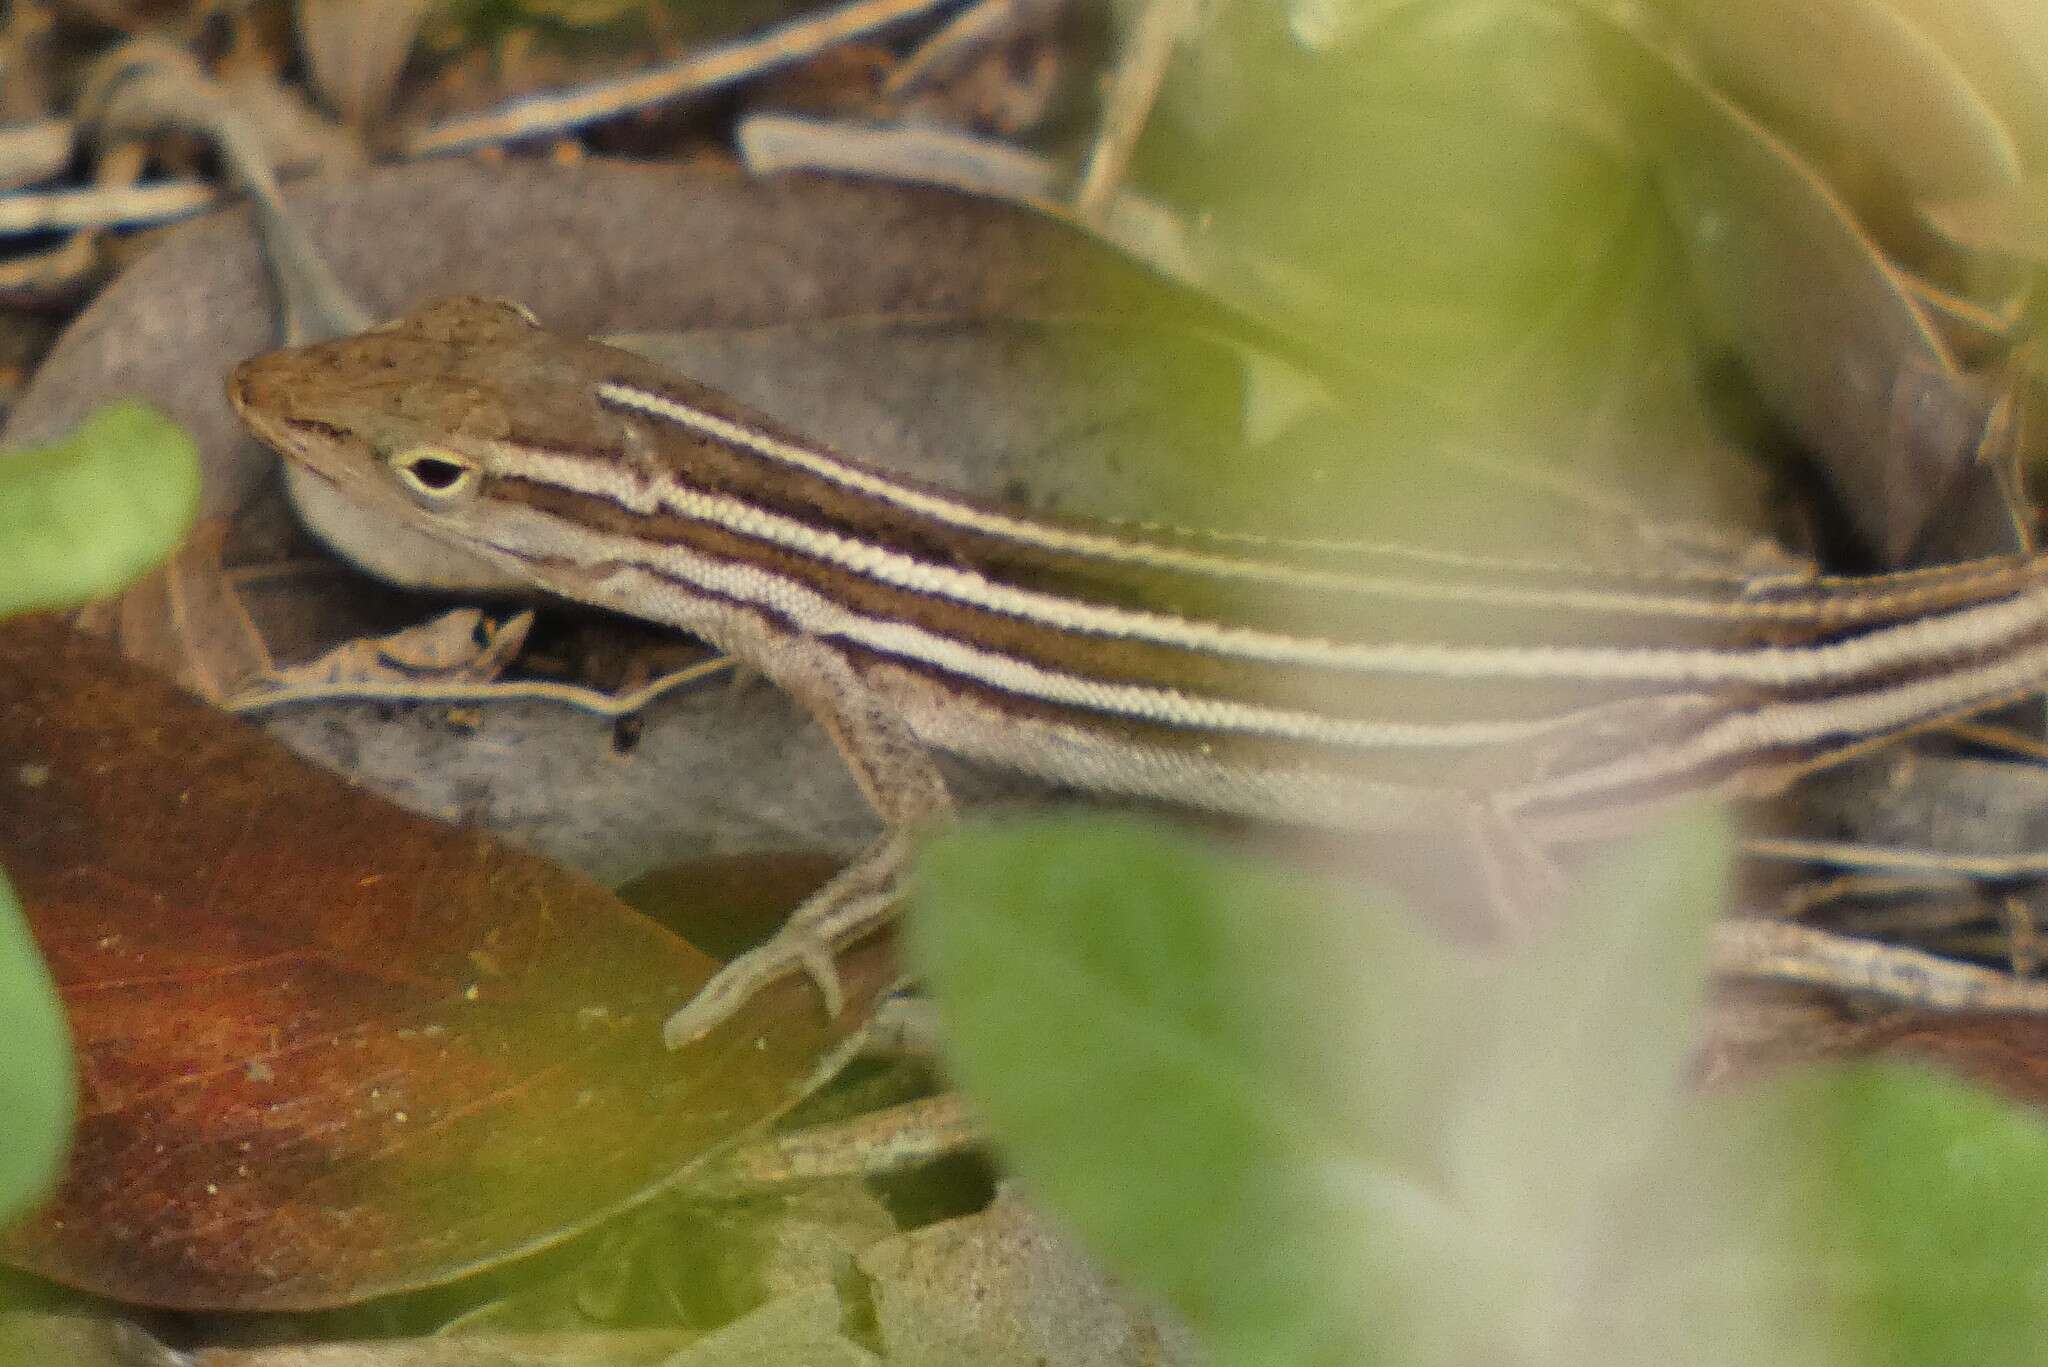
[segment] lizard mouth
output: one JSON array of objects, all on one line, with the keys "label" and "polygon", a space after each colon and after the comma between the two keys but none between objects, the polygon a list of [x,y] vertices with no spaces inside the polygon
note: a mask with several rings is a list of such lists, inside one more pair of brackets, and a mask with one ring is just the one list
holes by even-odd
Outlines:
[{"label": "lizard mouth", "polygon": [[267,444],[283,453],[296,453],[303,443],[294,437],[291,420],[278,416],[276,386],[267,381],[265,359],[259,356],[236,367],[230,374],[226,387],[229,402],[245,427]]},{"label": "lizard mouth", "polygon": [[290,414],[290,389],[268,374],[267,356],[244,362],[231,373],[226,389],[229,400],[246,429],[285,459],[293,470],[319,479],[322,483],[337,486],[345,482],[326,454],[344,448],[352,441],[347,431],[334,424]]},{"label": "lizard mouth", "polygon": [[277,420],[272,428],[291,449],[290,454],[309,457],[326,445],[337,445],[348,441],[347,433],[338,426],[309,419],[283,418]]}]

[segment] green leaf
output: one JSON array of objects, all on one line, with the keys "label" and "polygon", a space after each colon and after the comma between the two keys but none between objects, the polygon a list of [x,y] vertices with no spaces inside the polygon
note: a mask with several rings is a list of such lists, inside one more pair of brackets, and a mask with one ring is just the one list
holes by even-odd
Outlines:
[{"label": "green leaf", "polygon": [[[1449,396],[1486,385],[1601,267],[1617,238],[1641,230],[1639,165],[1605,118],[1579,35],[1555,7],[1518,0],[1463,0],[1451,5],[1218,5],[1186,35],[1150,123],[1138,171],[1148,187],[1174,205],[1200,212],[1203,236],[1267,265],[1250,273],[1254,297],[1268,300],[1267,312],[1357,357]],[[1302,41],[1302,24],[1329,42],[1314,51]]]},{"label": "green leaf", "polygon": [[1865,1360],[1900,1364],[2039,1362],[2048,1339],[2048,1127],[2039,1113],[1930,1071],[1892,1064],[1834,1070],[1809,1121],[1833,1137],[1825,1152],[1835,1247],[1820,1250],[1828,1265],[1852,1269],[1837,1288],[1880,1349]]},{"label": "green leaf", "polygon": [[[1000,1133],[1012,1137],[1018,1170],[1121,1267],[1140,1270],[1206,1328],[1223,1359],[1306,1363],[1341,1359],[1349,1304],[1323,1251],[1338,1233],[1306,1238],[1329,1218],[1315,1189],[1320,1157],[1344,1146],[1312,1081],[1320,1063],[1274,1051],[1275,1027],[1234,984],[1280,974],[1320,900],[1301,881],[1200,853],[1166,833],[1140,825],[1047,820],[963,832],[938,842],[922,863],[912,951],[932,981],[950,1025],[960,1073]],[[1397,1173],[1363,1172],[1356,1183],[1393,1208],[1408,1202],[1427,1220],[1428,1199]],[[1424,956],[1413,966],[1423,978],[1443,968]]]},{"label": "green leaf", "polygon": [[2038,269],[2048,267],[2048,183],[2036,177],[2012,191],[2001,191],[1925,205],[1923,211],[1931,224],[1958,245],[1975,252],[2007,255]]},{"label": "green leaf", "polygon": [[2048,1127],[2038,1115],[1950,1079],[1892,1065],[1804,1070],[1734,1093],[1695,1096],[1684,1077],[1704,968],[1705,927],[1725,888],[1726,829],[1719,821],[1681,821],[1595,863],[1558,928],[1526,951],[1486,961],[1453,953],[1380,906],[1138,824],[1043,819],[965,831],[937,843],[922,864],[910,943],[948,1019],[954,1064],[1029,1184],[1117,1267],[1173,1297],[1223,1363],[1440,1363],[1927,1364],[2034,1361],[2048,1329]]},{"label": "green leaf", "polygon": [[[1134,172],[1145,189],[1197,222],[1207,281],[1241,307],[1346,359],[1331,383],[1333,420],[1212,471],[1198,453],[1190,462],[1218,491],[1210,522],[1241,515],[1232,477],[1300,497],[1302,516],[1251,528],[1497,552],[1500,546],[1581,559],[1604,531],[1582,525],[1588,503],[1622,504],[1654,523],[1767,526],[1770,503],[1752,454],[1730,435],[1728,415],[1686,295],[1688,268],[1631,111],[1610,93],[1593,9],[1517,0],[1398,5],[1377,0],[1300,0],[1288,5],[1200,5],[1147,129]],[[1637,522],[1610,532],[1613,547],[1668,562],[1672,546]],[[1550,502],[1558,484],[1593,495]]]},{"label": "green leaf", "polygon": [[[1723,1334],[1738,1316],[1752,1323],[1747,1347],[1700,1360],[1711,1362],[1826,1360],[1872,1367],[2041,1362],[2048,1330],[2048,1126],[2039,1112],[1919,1066],[1884,1062],[1797,1069],[1733,1093],[1710,1095],[1689,1106],[1660,1159],[1644,1169],[1632,1219],[1619,1232],[1635,1303],[1691,1306],[1691,1322]],[[1719,1193],[1711,1206],[1690,1197],[1702,1189]]]},{"label": "green leaf", "polygon": [[0,1038],[7,1042],[0,1060],[0,1149],[0,1226],[4,1226],[53,1184],[69,1138],[75,1093],[70,1042],[56,992],[5,878],[0,878]]},{"label": "green leaf", "polygon": [[1706,921],[1721,895],[1726,833],[1710,823],[1679,826],[1598,872],[1565,926],[1536,952],[1483,962],[1457,953],[1390,908],[1136,824],[1046,820],[963,832],[936,844],[922,865],[911,946],[946,1015],[957,1068],[1026,1179],[1111,1260],[1170,1295],[1207,1334],[1223,1362],[1314,1363],[1389,1351],[1401,1363],[1470,1360],[1516,1339],[1585,1257],[1610,1189],[1624,1185],[1670,1123],[1697,1000]]},{"label": "green leaf", "polygon": [[187,434],[139,401],[119,401],[95,411],[68,437],[43,447],[0,454],[0,616],[66,606],[117,591],[166,557],[183,535],[197,508],[199,473],[196,452]]},{"label": "green leaf", "polygon": [[[196,510],[200,478],[196,452],[185,432],[141,403],[123,400],[97,410],[70,436],[43,447],[0,454],[0,616],[64,606],[115,591],[163,559],[182,537]],[[13,1218],[53,1183],[70,1136],[75,1100],[72,1052],[61,1004],[11,890],[0,880],[0,1098],[0,1225]]]}]

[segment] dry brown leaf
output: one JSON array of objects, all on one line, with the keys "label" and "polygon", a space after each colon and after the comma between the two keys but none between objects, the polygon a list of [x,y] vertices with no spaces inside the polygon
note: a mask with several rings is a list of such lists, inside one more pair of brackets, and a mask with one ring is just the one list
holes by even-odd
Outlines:
[{"label": "dry brown leaf", "polygon": [[226,579],[221,557],[227,519],[207,518],[196,525],[171,560],[116,597],[82,608],[77,620],[83,629],[117,640],[125,657],[174,680],[201,699],[217,704],[235,692],[269,675],[273,663],[257,630]]},{"label": "dry brown leaf", "polygon": [[1858,1052],[1923,1063],[2037,1107],[2048,1107],[2048,1018],[2017,1015],[1955,1015],[1904,1013],[1883,1020],[1860,1039]]}]

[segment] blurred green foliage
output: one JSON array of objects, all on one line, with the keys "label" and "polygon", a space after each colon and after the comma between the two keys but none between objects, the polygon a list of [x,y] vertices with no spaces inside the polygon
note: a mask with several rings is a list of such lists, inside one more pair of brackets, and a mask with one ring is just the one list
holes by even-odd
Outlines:
[{"label": "blurred green foliage", "polygon": [[0,1132],[0,1227],[8,1222],[54,1182],[71,1129],[75,1090],[70,1041],[57,995],[7,881],[0,876],[0,1029],[8,1043],[0,1065],[0,1113],[8,1117]]},{"label": "blurred green foliage", "polygon": [[1058,818],[979,827],[939,840],[922,863],[910,945],[943,1010],[954,1073],[975,1096],[1024,1182],[1124,1274],[1169,1296],[1225,1364],[1698,1364],[2022,1362],[2048,1331],[2048,1130],[2035,1114],[1938,1077],[1895,1067],[1818,1068],[1716,1096],[1689,1090],[1687,1053],[1700,1007],[1707,930],[1724,891],[1726,826],[1694,817],[1638,841],[1591,872],[1557,934],[1504,958],[1455,951],[1383,901],[1214,851],[1155,826]]},{"label": "blurred green foliage", "polygon": [[[1970,433],[1985,429],[1988,386],[1955,377],[1955,356],[1986,341],[1968,325],[1945,347],[1949,320],[2021,317],[2038,269],[1968,242],[2023,239],[2048,133],[2048,93],[2036,57],[2048,10],[2021,0],[1828,0],[1792,7],[1763,0],[1584,4],[1518,0],[1287,0],[1197,6],[1135,161],[1136,186],[1188,220],[1204,282],[1237,305],[1341,358],[1333,412],[1273,440],[1246,462],[1267,482],[1311,489],[1318,533],[1412,527],[1462,548],[1500,543],[1499,521],[1458,501],[1499,478],[1465,463],[1475,459],[1631,503],[1654,522],[1702,521],[1765,536],[1786,530],[1768,475],[1789,433],[1843,490],[1841,514],[1876,559],[1901,557],[1923,531],[1924,508],[1894,486],[1968,463]],[[1236,507],[1241,470],[1215,468],[1219,508]],[[1901,432],[1902,375],[1929,434]],[[1943,241],[1928,223],[1953,225],[1963,241]],[[1543,550],[1549,528],[1522,537]]]},{"label": "blurred green foliage", "polygon": [[181,539],[196,512],[199,486],[198,461],[189,437],[141,402],[121,401],[93,412],[70,437],[37,449],[9,452],[0,461],[0,615],[38,611],[79,603],[117,591],[166,557]]},{"label": "blurred green foliage", "polygon": [[[956,1067],[1028,1184],[1119,1269],[1172,1297],[1226,1364],[2023,1363],[2048,1342],[2048,1132],[2035,1114],[1930,1074],[1885,1065],[1807,1070],[1728,1094],[1697,1095],[1686,1076],[1711,920],[1723,902],[1726,830],[1697,818],[1643,838],[1592,870],[1559,929],[1518,954],[1482,963],[1417,932],[1382,898],[1221,855],[1148,825],[1041,820],[979,827],[935,843],[922,865],[910,945],[945,1014]],[[1292,488],[1323,530],[1499,552],[1555,542],[1587,557],[1586,511],[1611,495],[1656,517],[1768,529],[1760,448],[1794,434],[1851,485],[1896,435],[1891,384],[1915,370],[1939,375],[1967,433],[1970,397],[1930,311],[1943,290],[1960,310],[2019,317],[2034,268],[1931,238],[1922,223],[2029,224],[2048,138],[2040,52],[2048,11],[2030,0],[1578,4],[1517,0],[1279,0],[1197,6],[1138,154],[1135,185],[1189,220],[1205,286],[1343,360],[1329,405],[1199,471],[1221,515]],[[1593,499],[1549,528],[1509,468],[1566,475]],[[1877,550],[1891,550],[1881,500],[1846,513]],[[1112,0],[1125,32],[1143,0]]]},{"label": "blurred green foliage", "polygon": [[1862,1329],[1868,1351],[1863,1361],[1881,1364],[2016,1363],[2041,1361],[2048,1335],[2048,1133],[2037,1111],[2005,1102],[1948,1076],[1895,1069],[1841,1069],[1823,1082],[1814,1108],[1789,1120],[1813,1125],[1833,1141],[1820,1150],[1821,1237],[1843,1253],[1845,1310]]},{"label": "blurred green foliage", "polygon": [[[0,454],[0,616],[67,605],[116,591],[165,557],[182,537],[197,508],[200,469],[191,440],[177,427],[141,403],[121,401],[96,411],[70,436],[44,447]],[[0,880],[0,1098],[0,1225],[19,1213],[55,1180],[71,1128],[75,1089],[71,1050],[61,1005],[10,887]]]}]

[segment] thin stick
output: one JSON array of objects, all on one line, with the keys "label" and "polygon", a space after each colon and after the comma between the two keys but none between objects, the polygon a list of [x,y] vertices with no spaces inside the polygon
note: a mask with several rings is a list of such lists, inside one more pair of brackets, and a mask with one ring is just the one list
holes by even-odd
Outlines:
[{"label": "thin stick", "polygon": [[1754,836],[1743,841],[1743,852],[1750,856],[1790,862],[1954,876],[1959,879],[2008,880],[2048,876],[2048,853],[2020,853],[2005,855],[1978,855],[1853,842]]},{"label": "thin stick", "polygon": [[1918,950],[1882,944],[1773,920],[1740,917],[1717,926],[1713,946],[1714,971],[1730,976],[1794,983],[1880,997],[1898,1004],[1939,1011],[1996,1011],[2048,1013],[2048,983],[1949,960]]},{"label": "thin stick", "polygon": [[628,693],[613,695],[586,687],[543,680],[456,682],[412,681],[369,681],[262,687],[242,692],[224,702],[225,709],[240,714],[320,702],[394,701],[399,702],[483,702],[540,701],[560,704],[612,720],[639,712],[660,697],[735,667],[732,657],[720,656],[662,676]]},{"label": "thin stick", "polygon": [[1163,82],[1167,67],[1193,16],[1197,0],[1148,0],[1126,43],[1107,94],[1103,116],[1073,200],[1078,217],[1093,221],[1102,213],[1122,181]]},{"label": "thin stick", "polygon": [[444,121],[410,135],[402,145],[407,156],[421,157],[563,131],[741,81],[942,7],[954,0],[857,0],[841,7],[801,18],[624,78],[523,97],[488,112]]},{"label": "thin stick", "polygon": [[893,96],[918,88],[922,83],[963,63],[968,56],[1046,22],[1064,5],[1064,0],[979,0],[923,42],[898,66],[885,83],[884,93]]}]

